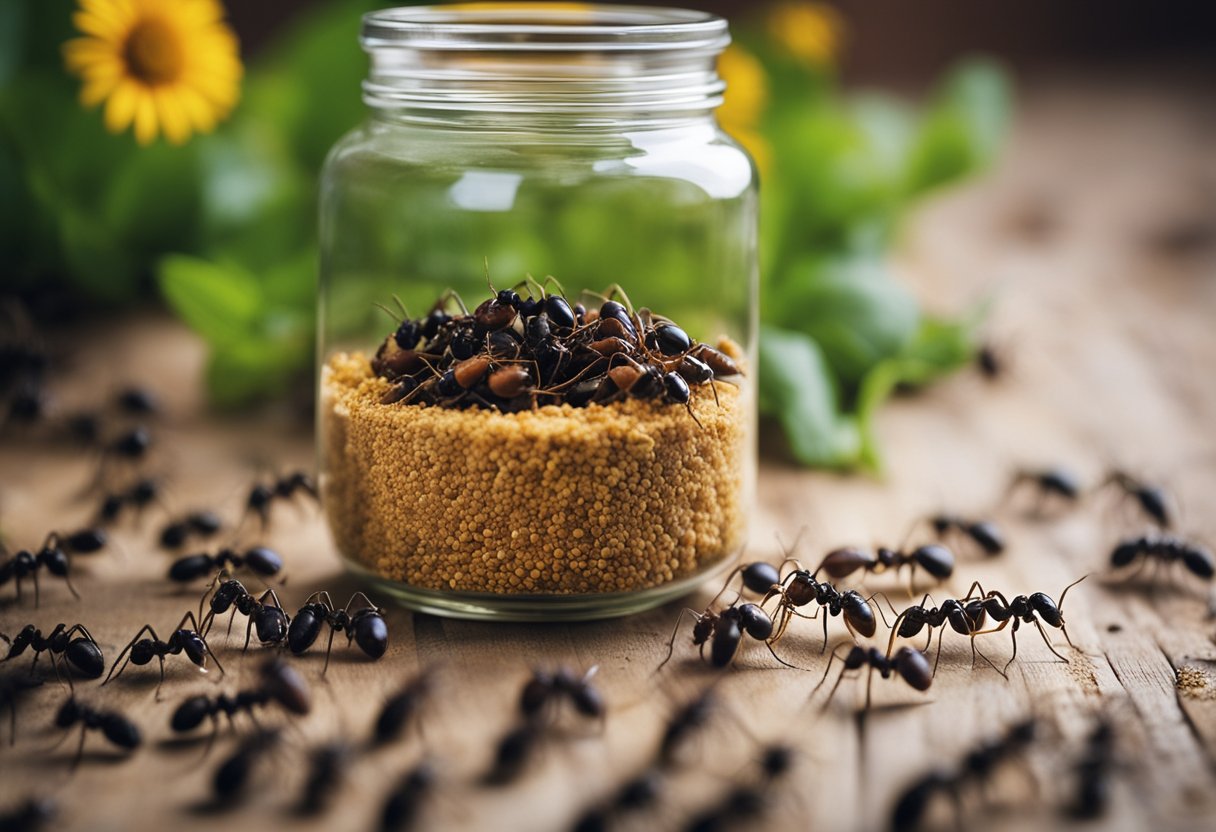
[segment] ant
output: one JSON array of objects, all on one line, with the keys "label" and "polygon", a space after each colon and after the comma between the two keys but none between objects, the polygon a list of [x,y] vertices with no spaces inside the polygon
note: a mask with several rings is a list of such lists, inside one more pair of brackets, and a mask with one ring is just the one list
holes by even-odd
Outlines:
[{"label": "ant", "polygon": [[34,654],[30,670],[32,675],[38,660],[43,652],[48,653],[58,675],[57,656],[62,656],[68,666],[85,678],[94,679],[100,677],[105,667],[102,652],[94,638],[82,624],[76,624],[69,627],[60,622],[45,638],[41,631],[31,624],[24,626],[13,640],[0,633],[0,638],[10,645],[8,655],[2,661],[7,661],[21,655],[28,647]]},{"label": "ant", "polygon": [[[148,664],[154,658],[158,659],[160,666],[160,679],[157,686],[156,693],[158,700],[165,677],[165,656],[184,653],[189,660],[205,673],[206,658],[210,655],[220,672],[225,671],[209,646],[193,612],[187,611],[174,629],[168,641],[162,641],[150,624],[144,624],[119,655],[102,685],[121,675],[129,662],[141,666]],[[152,638],[140,638],[146,631]],[[191,625],[190,629],[184,628],[187,623]]]},{"label": "ant", "polygon": [[242,740],[235,751],[218,766],[212,778],[212,789],[216,799],[220,801],[232,800],[240,797],[248,782],[253,767],[263,756],[276,748],[281,741],[281,731],[276,728],[259,730]]},{"label": "ant", "polygon": [[714,712],[719,709],[719,702],[712,688],[707,688],[678,708],[665,725],[658,751],[658,760],[661,767],[668,767],[675,763],[679,752],[689,738],[706,727]]},{"label": "ant", "polygon": [[0,829],[11,830],[11,832],[35,832],[49,826],[57,817],[59,810],[58,804],[50,798],[28,798],[18,806],[0,813]]},{"label": "ant", "polygon": [[759,818],[769,807],[769,793],[777,781],[787,775],[794,763],[794,751],[788,746],[779,743],[766,746],[762,751],[759,761],[759,770],[752,782],[739,784],[733,787],[718,804],[692,818],[684,828],[690,832],[715,832],[728,828],[736,821],[744,822]]},{"label": "ant", "polygon": [[585,811],[574,824],[572,832],[606,832],[612,822],[621,816],[650,809],[656,804],[663,791],[663,781],[661,773],[653,769],[647,769],[622,784],[608,800]]},{"label": "ant", "polygon": [[397,739],[420,710],[426,699],[433,692],[433,678],[430,672],[424,671],[409,681],[396,693],[386,700],[375,723],[374,734],[374,742],[378,745],[385,745]]},{"label": "ant", "polygon": [[145,477],[139,479],[127,489],[105,494],[97,512],[97,522],[101,524],[112,524],[119,520],[128,507],[134,509],[138,515],[149,505],[158,500],[161,493],[161,485],[155,478]]},{"label": "ant", "polygon": [[879,546],[876,555],[866,550],[855,547],[844,547],[828,552],[813,574],[824,571],[833,579],[845,578],[859,570],[874,574],[879,574],[893,567],[897,572],[906,566],[910,567],[909,584],[913,584],[916,568],[922,568],[938,581],[944,581],[953,575],[955,557],[949,548],[939,544],[926,544],[908,552]]},{"label": "ant", "polygon": [[[293,654],[300,655],[310,648],[320,633],[323,624],[329,624],[330,633],[323,670],[323,675],[328,667],[334,636],[337,632],[346,632],[349,644],[353,640],[365,654],[374,660],[381,658],[387,650],[388,632],[382,609],[374,605],[364,593],[356,592],[342,610],[336,610],[328,592],[323,590],[314,593],[307,598],[303,606],[291,621],[287,636],[289,648]],[[364,605],[351,614],[350,610],[359,598]]]},{"label": "ant", "polygon": [[344,782],[354,757],[353,749],[347,744],[342,742],[331,742],[320,745],[311,751],[308,774],[305,780],[300,807],[301,812],[308,814],[318,814],[328,807],[335,792]]},{"label": "ant", "polygon": [[493,762],[485,777],[485,782],[496,785],[502,785],[516,780],[535,754],[545,733],[542,725],[535,721],[525,721],[513,727],[500,738],[496,746]]},{"label": "ant", "polygon": [[989,343],[984,343],[978,350],[975,357],[976,366],[985,380],[992,382],[997,381],[1006,371],[1006,362],[998,348]]},{"label": "ant", "polygon": [[[865,709],[870,709],[873,673],[876,669],[882,678],[890,678],[894,673],[917,691],[924,692],[932,686],[933,674],[924,653],[909,647],[900,647],[891,658],[874,647],[866,648],[853,644],[844,659],[842,670],[823,705],[826,709],[847,672],[867,667],[867,677]],[[815,691],[826,681],[833,660],[840,658],[838,649],[832,653],[822,678]]]},{"label": "ant", "polygon": [[796,567],[777,584],[771,587],[761,604],[767,603],[770,598],[779,598],[780,619],[771,641],[777,641],[783,636],[793,616],[816,618],[821,610],[810,616],[797,612],[798,608],[814,603],[824,611],[823,625],[824,639],[820,652],[826,651],[828,618],[842,616],[847,629],[854,637],[858,634],[868,638],[876,633],[877,621],[869,601],[878,595],[866,599],[853,589],[841,593],[833,584],[817,581],[814,574],[807,571],[795,560],[789,560]]},{"label": "ant", "polygon": [[177,519],[169,521],[160,531],[159,542],[161,547],[167,549],[176,549],[182,547],[190,538],[210,539],[222,529],[223,523],[219,516],[210,510],[202,509],[193,511]]},{"label": "ant", "polygon": [[1114,486],[1123,492],[1123,496],[1133,500],[1144,514],[1161,529],[1170,529],[1172,525],[1171,500],[1165,489],[1149,483],[1120,470],[1111,471],[1102,486]]},{"label": "ant", "polygon": [[1079,501],[1082,490],[1080,483],[1076,476],[1066,469],[1057,467],[1044,469],[1024,469],[1015,473],[1007,490],[1007,496],[1012,496],[1014,492],[1025,486],[1031,486],[1037,494],[1036,513],[1041,513],[1045,503],[1052,498],[1069,505],[1074,505]]},{"label": "ant", "polygon": [[[14,745],[17,727],[17,707],[19,700],[29,692],[43,685],[42,679],[29,677],[23,674],[7,673],[0,677],[0,709],[7,707],[9,711],[10,737],[10,745]],[[1,822],[0,828],[4,828]]]},{"label": "ant", "polygon": [[568,668],[560,667],[552,673],[536,669],[521,691],[519,708],[526,721],[540,721],[544,717],[550,722],[562,700],[568,700],[578,714],[589,719],[603,719],[606,710],[601,692],[589,682],[599,668],[594,666],[580,677]]},{"label": "ant", "polygon": [[380,817],[380,829],[384,832],[393,832],[410,828],[420,812],[422,803],[434,790],[437,778],[434,768],[428,761],[422,761],[409,770],[390,794],[382,810]]},{"label": "ant", "polygon": [[1062,631],[1070,647],[1074,647],[1067,632],[1063,612],[1063,605],[1067,592],[1089,576],[1084,576],[1065,587],[1058,603],[1045,593],[1037,592],[1028,595],[1017,595],[1010,602],[998,591],[985,592],[979,582],[975,582],[963,600],[967,602],[973,600],[972,592],[977,590],[982,594],[976,598],[982,603],[983,611],[999,624],[995,628],[974,632],[972,636],[1001,631],[1012,622],[1011,634],[1014,651],[1004,668],[1005,672],[1016,657],[1017,650],[1016,635],[1021,623],[1034,624],[1048,648],[1055,656],[1067,664],[1069,660],[1056,651],[1043,628],[1043,623]]},{"label": "ant", "polygon": [[94,483],[95,485],[104,481],[107,468],[112,461],[125,461],[131,463],[137,463],[146,457],[153,443],[153,438],[147,428],[141,425],[130,429],[118,435],[103,445],[101,460]]},{"label": "ant", "polygon": [[937,513],[925,519],[939,538],[944,538],[952,532],[972,541],[976,545],[988,556],[997,556],[1005,551],[1005,537],[999,526],[992,521],[974,520],[948,513]]},{"label": "ant", "polygon": [[970,637],[973,660],[977,654],[996,670],[1004,675],[975,645],[975,635],[980,632],[986,617],[983,601],[979,599],[966,600],[948,599],[939,606],[929,608],[924,605],[933,599],[927,593],[920,603],[909,607],[899,614],[892,626],[887,651],[890,656],[896,638],[913,638],[923,629],[928,628],[927,652],[932,640],[933,630],[939,628],[937,654],[933,667],[934,677],[941,657],[941,645],[946,623],[957,633]]},{"label": "ant", "polygon": [[246,514],[257,514],[264,530],[269,524],[271,507],[275,500],[291,500],[299,491],[319,502],[320,497],[316,484],[309,475],[302,471],[297,471],[288,475],[280,477],[269,484],[255,483],[251,488],[246,500]]},{"label": "ant", "polygon": [[1106,718],[1100,718],[1087,737],[1085,748],[1075,765],[1075,773],[1077,790],[1073,799],[1066,808],[1067,815],[1078,820],[1095,820],[1105,815],[1110,801],[1110,776],[1115,765],[1114,757],[1116,734],[1114,723]]},{"label": "ant", "polygon": [[231,695],[222,693],[214,697],[200,694],[188,698],[181,702],[171,717],[170,726],[174,732],[182,733],[194,730],[206,719],[211,719],[213,729],[212,738],[218,731],[220,714],[225,715],[231,724],[235,715],[244,711],[256,724],[253,708],[276,703],[289,712],[298,715],[307,715],[311,709],[311,697],[308,687],[301,676],[286,663],[276,657],[260,665],[259,684],[255,687],[241,690]]},{"label": "ant", "polygon": [[966,754],[955,772],[935,768],[905,788],[893,807],[890,826],[892,832],[913,832],[921,826],[933,798],[939,793],[949,793],[954,799],[957,812],[959,808],[959,792],[972,783],[982,784],[991,780],[994,772],[1001,764],[1023,752],[1036,739],[1037,723],[1031,718],[1011,725],[1001,737],[983,741]]},{"label": "ant", "polygon": [[80,743],[73,764],[74,769],[82,757],[84,744],[88,730],[100,730],[105,738],[112,744],[128,752],[136,749],[142,744],[142,736],[137,725],[120,713],[96,709],[78,702],[74,697],[69,697],[57,712],[55,723],[57,727],[66,730],[77,724],[81,725]]},{"label": "ant", "polygon": [[194,581],[210,573],[214,570],[230,567],[235,570],[245,567],[262,577],[272,577],[282,569],[283,562],[281,556],[269,548],[258,546],[241,553],[226,547],[221,549],[215,554],[203,553],[185,556],[176,560],[171,566],[168,575],[170,580],[183,583]]},{"label": "ant", "polygon": [[[268,589],[256,598],[238,580],[228,579],[219,584],[211,598],[207,614],[202,619],[203,624],[201,631],[204,636],[209,633],[215,617],[231,609],[229,633],[235,616],[238,612],[247,617],[246,641],[243,649],[247,650],[254,628],[261,644],[280,644],[288,637],[289,619],[282,607],[276,592],[272,589]],[[268,599],[272,604],[265,603]]]},{"label": "ant", "polygon": [[[56,532],[49,533],[36,555],[23,549],[0,563],[0,586],[15,579],[18,602],[22,596],[22,581],[28,577],[32,579],[35,595],[35,609],[40,605],[40,589],[38,574],[43,568],[53,576],[62,578],[75,599],[79,599],[80,595],[71,583],[70,574],[71,562],[70,553],[88,554],[99,550],[107,544],[107,537],[101,529],[82,529],[65,537]],[[8,554],[6,547],[0,541],[0,557]]]},{"label": "ant", "polygon": [[129,415],[138,416],[156,416],[162,411],[158,398],[155,393],[145,388],[137,386],[130,386],[121,390],[115,395],[114,403],[118,410]]},{"label": "ant", "polygon": [[1112,569],[1120,569],[1139,559],[1139,563],[1135,571],[1128,575],[1128,580],[1136,576],[1151,559],[1158,569],[1163,564],[1172,564],[1180,561],[1187,571],[1204,580],[1211,580],[1216,573],[1212,554],[1203,547],[1173,535],[1145,536],[1122,540],[1111,552],[1110,561]]},{"label": "ant", "polygon": [[727,578],[722,589],[723,593],[736,576],[740,577],[743,589],[759,595],[764,595],[781,582],[780,570],[771,564],[763,561],[756,561],[736,567]]},{"label": "ant", "polygon": [[700,614],[686,607],[679,615],[669,643],[668,653],[656,670],[660,670],[673,657],[674,643],[684,614],[691,614],[694,619],[692,638],[694,646],[698,646],[703,660],[705,643],[711,644],[710,663],[714,668],[723,668],[731,664],[739,649],[744,633],[756,640],[764,642],[774,657],[782,664],[789,667],[797,667],[778,657],[772,645],[774,626],[772,619],[757,603],[747,603],[737,606],[733,604],[720,612],[714,611],[712,605]]}]

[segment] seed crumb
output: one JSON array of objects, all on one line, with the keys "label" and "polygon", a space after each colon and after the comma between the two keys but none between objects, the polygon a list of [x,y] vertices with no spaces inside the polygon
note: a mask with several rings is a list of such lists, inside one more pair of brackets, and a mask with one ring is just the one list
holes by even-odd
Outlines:
[{"label": "seed crumb", "polygon": [[1191,665],[1183,665],[1176,670],[1176,687],[1181,695],[1191,699],[1210,700],[1216,699],[1216,687],[1209,672],[1201,668]]}]

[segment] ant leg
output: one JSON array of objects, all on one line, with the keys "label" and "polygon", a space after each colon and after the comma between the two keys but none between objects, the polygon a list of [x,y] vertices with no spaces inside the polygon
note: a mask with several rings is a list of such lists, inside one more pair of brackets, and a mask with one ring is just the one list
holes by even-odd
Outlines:
[{"label": "ant leg", "polygon": [[160,640],[154,629],[149,625],[144,625],[136,634],[134,638],[125,646],[112,666],[110,671],[106,678],[102,683],[103,686],[108,683],[112,677],[117,678],[115,674],[115,669],[122,660],[124,656],[128,656],[127,660],[118,671],[117,675],[121,675],[130,660],[128,654],[139,639],[145,632],[149,633],[154,640],[159,642]]},{"label": "ant leg", "polygon": [[828,639],[828,620],[829,616],[825,612],[823,619],[823,642],[821,646],[821,655],[825,652]]},{"label": "ant leg", "polygon": [[895,639],[896,639],[902,621],[906,618],[907,610],[904,612],[899,614],[896,618],[892,627],[890,628],[891,632],[888,642],[888,647],[886,653],[888,659],[891,655]]},{"label": "ant leg", "polygon": [[700,615],[694,611],[688,608],[684,608],[678,615],[675,627],[673,629],[672,635],[669,641],[669,649],[667,655],[653,673],[658,673],[672,657],[674,650],[674,642],[678,633],[680,625],[686,612],[699,619]]},{"label": "ant leg", "polygon": [[791,668],[805,671],[806,669],[790,663],[781,658],[775,651],[771,642],[766,640],[764,643],[775,659],[783,665]]},{"label": "ant leg", "polygon": [[[840,647],[833,651],[825,668],[824,673],[819,682],[813,690],[811,696],[813,697],[818,690],[826,681],[833,661],[840,658],[838,654]],[[841,681],[838,678],[836,685],[837,687]],[[834,686],[833,692],[836,690]],[[829,701],[831,697],[829,694]]]},{"label": "ant leg", "polygon": [[974,659],[977,654],[987,662],[990,667],[1003,676],[1007,680],[1008,678],[1004,671],[997,667],[976,645],[974,636],[971,637],[972,661],[974,667]]},{"label": "ant leg", "polygon": [[1011,631],[1011,635],[1013,647],[1013,651],[1010,658],[1004,667],[1002,673],[1007,674],[1008,667],[1011,665],[1016,657],[1017,651],[1016,636],[1017,628],[1016,625]]},{"label": "ant leg", "polygon": [[38,572],[36,568],[32,575],[32,579],[34,587],[35,599],[35,610],[40,606],[40,590]]},{"label": "ant leg", "polygon": [[252,627],[253,625],[253,617],[251,614],[247,619],[246,638],[245,643],[242,649],[242,652],[247,652],[251,638]]},{"label": "ant leg", "polygon": [[71,579],[70,574],[65,574],[64,576],[65,584],[75,599],[80,600],[80,595],[73,585]]},{"label": "ant leg", "polygon": [[77,769],[83,757],[83,749],[87,733],[87,727],[82,723],[81,727],[80,740],[78,744],[77,750],[70,767],[70,771],[74,773]]},{"label": "ant leg", "polygon": [[1035,618],[1035,624],[1049,650],[1058,658],[1065,663],[1070,663],[1069,659],[1065,657],[1055,650],[1040,622]]},{"label": "ant leg", "polygon": [[[938,640],[938,648],[933,668],[932,675],[935,677],[942,652],[942,642],[946,626],[939,627]],[[974,642],[972,642],[973,655],[972,660],[972,670],[974,670]]]},{"label": "ant leg", "polygon": [[156,701],[161,701],[161,691],[165,678],[165,664],[164,655],[162,654],[158,656],[160,666],[160,676],[154,697]]},{"label": "ant leg", "polygon": [[872,694],[871,694],[874,669],[872,665],[867,672],[866,696],[864,710],[869,711],[871,707],[872,699]]},{"label": "ant leg", "polygon": [[[865,599],[868,604],[876,598],[880,597],[886,602],[894,617],[899,615],[886,594],[879,591],[877,591]],[[875,605],[881,619],[882,619],[884,626],[889,626],[882,612],[881,607]],[[930,596],[926,594],[925,598],[930,600]],[[924,603],[922,600],[922,607]]]},{"label": "ant leg", "polygon": [[[727,589],[736,576],[740,574],[745,567],[741,564],[733,569],[724,582],[722,588],[710,601],[706,608],[712,607]],[[766,594],[764,601],[769,599],[769,594]]]},{"label": "ant leg", "polygon": [[331,624],[331,628],[327,648],[325,662],[323,668],[322,675],[326,674],[332,650],[332,644],[336,631]]}]

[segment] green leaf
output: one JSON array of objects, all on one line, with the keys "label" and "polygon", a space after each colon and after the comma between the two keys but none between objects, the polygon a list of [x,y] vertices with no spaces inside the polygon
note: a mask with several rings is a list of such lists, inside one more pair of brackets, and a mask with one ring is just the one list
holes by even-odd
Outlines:
[{"label": "green leaf", "polygon": [[814,340],[804,335],[767,326],[761,328],[759,362],[761,411],[780,420],[792,454],[800,463],[811,466],[846,467],[856,463],[860,449],[860,439],[855,422],[839,413],[837,395],[831,371]]},{"label": "green leaf", "polygon": [[301,371],[312,363],[313,355],[307,345],[291,339],[259,339],[214,345],[207,368],[206,378],[211,401],[219,407],[232,408],[281,395],[291,388],[299,379]]},{"label": "green leaf", "polygon": [[784,276],[780,285],[771,287],[766,300],[770,320],[787,329],[804,333],[816,341],[836,376],[849,385],[856,383],[876,363],[901,352],[916,334],[920,313],[915,300],[904,286],[892,278],[884,262],[874,256],[830,257],[805,257]]},{"label": "green leaf", "polygon": [[256,278],[239,267],[219,264],[183,255],[171,255],[160,262],[158,278],[162,294],[177,314],[211,344],[218,347],[243,343],[256,335],[262,312],[262,295]]},{"label": "green leaf", "polygon": [[867,372],[861,384],[856,409],[861,438],[860,460],[869,468],[881,468],[881,459],[873,429],[875,416],[879,408],[897,388],[923,386],[968,364],[975,355],[975,319],[958,322],[925,317],[915,337],[900,354],[879,362]]},{"label": "green leaf", "polygon": [[991,61],[974,60],[960,65],[942,82],[933,104],[924,117],[918,135],[909,155],[903,191],[908,195],[916,195],[974,173],[990,164],[998,152],[1010,118],[1011,90],[1006,73]]}]

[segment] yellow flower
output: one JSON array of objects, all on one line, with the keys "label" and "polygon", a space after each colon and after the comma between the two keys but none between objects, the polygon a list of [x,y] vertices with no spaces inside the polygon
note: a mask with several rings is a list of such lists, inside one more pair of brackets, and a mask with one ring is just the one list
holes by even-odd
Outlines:
[{"label": "yellow flower", "polygon": [[837,10],[827,4],[802,2],[780,2],[769,11],[767,22],[771,36],[789,52],[796,57],[814,66],[827,66],[835,62],[841,42],[844,26],[841,16]]},{"label": "yellow flower", "polygon": [[768,84],[764,68],[757,58],[737,45],[731,45],[719,56],[718,67],[719,75],[727,84],[723,102],[717,112],[718,120],[724,129],[749,151],[762,173],[767,170],[770,156],[768,144],[756,128],[768,100]]},{"label": "yellow flower", "polygon": [[195,132],[208,132],[233,109],[239,97],[239,84],[243,70],[234,33],[224,20],[224,8],[218,0],[78,0],[79,10],[72,16],[75,27],[84,35],[63,45],[67,67],[82,79],[81,102],[90,107],[105,103],[104,125],[115,134],[133,124],[136,139],[146,146],[161,132],[173,144],[182,144]]}]

